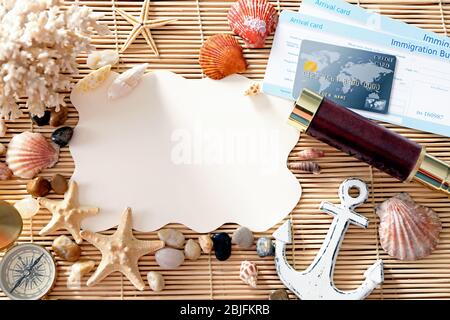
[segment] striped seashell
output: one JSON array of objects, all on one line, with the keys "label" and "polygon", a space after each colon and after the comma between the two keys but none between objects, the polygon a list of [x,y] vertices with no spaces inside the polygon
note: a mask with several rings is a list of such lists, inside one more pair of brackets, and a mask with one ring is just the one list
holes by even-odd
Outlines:
[{"label": "striped seashell", "polygon": [[258,272],[256,264],[252,262],[248,261],[244,261],[241,263],[240,270],[240,279],[245,283],[254,288],[258,287],[257,286],[257,278]]},{"label": "striped seashell", "polygon": [[294,162],[288,163],[288,168],[295,171],[307,172],[308,173],[319,174],[321,170],[319,165],[315,162],[309,161],[301,161],[297,162]]},{"label": "striped seashell", "polygon": [[429,208],[416,204],[412,198],[406,193],[401,193],[381,203],[375,210],[380,219],[379,231],[381,247],[391,256],[401,260],[417,260],[426,257],[432,252],[439,242],[439,234],[442,227],[438,216],[434,211]]},{"label": "striped seashell", "polygon": [[10,180],[13,174],[12,172],[4,162],[0,163],[0,181]]},{"label": "striped seashell", "polygon": [[252,48],[263,48],[267,36],[274,32],[278,21],[278,15],[273,5],[268,0],[239,0],[231,6],[227,16],[230,26],[234,33],[242,37],[247,47]]},{"label": "striped seashell", "polygon": [[242,53],[242,48],[237,41],[232,35],[222,34],[217,34],[207,39],[200,50],[199,57],[199,63],[205,75],[211,79],[218,80],[223,78],[232,74],[243,72],[247,69],[247,64]]},{"label": "striped seashell", "polygon": [[291,153],[291,157],[299,158],[297,159],[299,160],[310,160],[319,158],[324,157],[324,152],[321,150],[313,148],[309,148],[301,151]]},{"label": "striped seashell", "polygon": [[137,85],[143,76],[148,66],[148,63],[144,63],[135,66],[129,69],[118,76],[111,84],[108,89],[108,98],[112,100],[126,95],[130,93]]},{"label": "striped seashell", "polygon": [[39,133],[34,133],[26,131],[13,137],[9,144],[6,156],[6,162],[15,176],[22,178],[29,179],[33,178],[43,169],[53,167],[57,162],[59,158],[59,148],[46,140],[44,136]]},{"label": "striped seashell", "polygon": [[83,92],[87,92],[91,90],[93,90],[97,88],[106,80],[110,73],[111,67],[111,65],[107,65],[93,71],[80,80],[78,82],[75,86],[75,88],[82,91]]}]

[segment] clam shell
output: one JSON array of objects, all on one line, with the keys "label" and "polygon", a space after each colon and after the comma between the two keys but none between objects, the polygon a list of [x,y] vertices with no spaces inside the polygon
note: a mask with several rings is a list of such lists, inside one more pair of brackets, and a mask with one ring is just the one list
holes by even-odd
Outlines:
[{"label": "clam shell", "polygon": [[244,261],[241,263],[240,272],[240,279],[245,283],[254,288],[256,288],[257,284],[257,280],[258,272],[256,264],[252,262],[248,261]]},{"label": "clam shell", "polygon": [[428,256],[434,249],[439,241],[439,234],[441,230],[441,223],[437,214],[429,208],[416,204],[412,198],[406,193],[401,193],[385,201],[376,208],[376,212],[380,218],[379,232],[381,245],[386,252],[391,256],[401,260],[417,260]]},{"label": "clam shell", "polygon": [[242,53],[242,48],[237,41],[232,35],[222,34],[217,34],[207,39],[200,50],[199,59],[199,63],[205,75],[212,79],[218,80],[235,73],[243,72],[247,69],[247,64]]},{"label": "clam shell", "polygon": [[9,167],[15,176],[26,179],[34,178],[41,170],[52,167],[57,163],[59,156],[59,148],[53,145],[46,140],[44,136],[39,133],[34,133],[26,131],[13,137],[9,144],[6,156],[6,161]]},{"label": "clam shell", "polygon": [[107,65],[93,71],[80,80],[78,82],[75,86],[75,88],[82,91],[83,92],[87,92],[91,90],[93,90],[99,87],[106,79],[110,73],[111,67],[111,65]]},{"label": "clam shell", "polygon": [[99,51],[95,51],[89,54],[86,61],[87,66],[91,69],[98,69],[107,65],[115,65],[119,60],[119,53],[115,50],[103,50]]},{"label": "clam shell", "polygon": [[278,15],[273,5],[266,0],[239,0],[232,5],[227,16],[230,26],[234,33],[241,37],[249,48],[263,48],[267,36],[274,32],[278,21]]},{"label": "clam shell", "polygon": [[148,63],[144,63],[133,67],[124,72],[118,76],[112,83],[108,89],[108,98],[112,100],[126,95],[130,93],[139,82],[148,67]]}]

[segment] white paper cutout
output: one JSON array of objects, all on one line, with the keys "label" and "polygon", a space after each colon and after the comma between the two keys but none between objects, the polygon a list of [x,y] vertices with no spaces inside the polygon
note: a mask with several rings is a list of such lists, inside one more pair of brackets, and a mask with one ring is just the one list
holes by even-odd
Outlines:
[{"label": "white paper cutout", "polygon": [[211,79],[189,80],[170,72],[160,71],[145,75],[137,86],[128,96],[112,101],[107,99],[107,88],[118,74],[113,72],[103,85],[91,92],[84,93],[74,90],[71,95],[72,102],[79,112],[79,119],[70,148],[76,166],[73,179],[78,182],[80,203],[84,205],[94,205],[100,208],[100,213],[83,221],[83,228],[98,231],[116,226],[124,207],[132,207],[134,228],[141,231],[153,231],[171,222],[181,223],[198,232],[209,232],[228,222],[240,223],[255,231],[265,231],[285,217],[298,203],[301,193],[300,184],[286,166],[288,155],[299,139],[299,132],[286,123],[292,108],[292,102],[261,94],[253,97],[244,96],[244,92],[253,81],[237,74],[217,82]]}]

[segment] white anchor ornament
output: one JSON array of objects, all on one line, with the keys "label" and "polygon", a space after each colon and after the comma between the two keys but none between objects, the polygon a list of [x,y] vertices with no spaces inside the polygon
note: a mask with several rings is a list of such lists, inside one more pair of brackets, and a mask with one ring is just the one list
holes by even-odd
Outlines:
[{"label": "white anchor ornament", "polygon": [[[291,224],[289,220],[274,232],[275,244],[275,263],[278,275],[284,285],[301,299],[330,300],[357,300],[364,299],[379,285],[383,282],[384,277],[382,260],[378,260],[364,272],[365,280],[357,289],[350,291],[343,291],[336,288],[333,282],[333,272],[340,246],[350,223],[364,228],[368,227],[368,219],[352,210],[369,199],[367,185],[359,179],[347,179],[340,185],[339,195],[341,202],[339,206],[328,202],[321,202],[320,209],[334,217],[333,221],[319,252],[310,266],[304,272],[299,272],[289,265],[286,259],[286,245],[292,241]],[[359,189],[358,197],[353,197],[348,193],[351,188]]]}]

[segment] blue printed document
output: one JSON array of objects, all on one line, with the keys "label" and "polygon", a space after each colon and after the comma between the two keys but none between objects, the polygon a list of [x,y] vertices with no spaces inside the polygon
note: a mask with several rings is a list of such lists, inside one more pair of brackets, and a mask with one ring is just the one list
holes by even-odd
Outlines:
[{"label": "blue printed document", "polygon": [[429,43],[419,40],[371,30],[367,28],[342,23],[290,11],[283,11],[280,16],[263,83],[263,92],[293,100],[298,96],[298,81],[303,78],[297,75],[298,65],[301,59],[300,54],[303,40],[315,41],[332,45],[369,51],[396,57],[396,62],[394,76],[388,109],[386,113],[375,112],[352,106],[355,111],[366,117],[450,137],[450,109],[448,105],[450,98],[450,48]]}]

